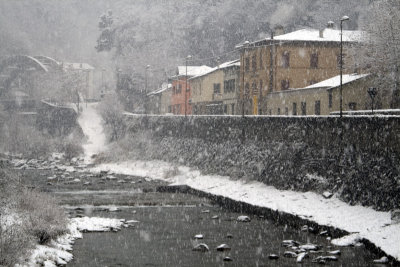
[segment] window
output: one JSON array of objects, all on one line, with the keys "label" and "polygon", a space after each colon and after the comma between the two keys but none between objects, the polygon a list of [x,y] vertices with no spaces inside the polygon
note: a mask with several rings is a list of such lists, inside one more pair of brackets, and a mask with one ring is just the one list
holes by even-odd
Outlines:
[{"label": "window", "polygon": [[214,83],[214,94],[220,94],[221,92],[220,87],[220,83]]},{"label": "window", "polygon": [[306,108],[306,102],[301,102],[301,112],[303,116],[307,115]]},{"label": "window", "polygon": [[283,52],[282,57],[282,67],[285,68],[289,68],[290,66],[290,53],[288,51],[284,51],[286,52]]},{"label": "window", "polygon": [[328,96],[328,104],[329,108],[332,108],[333,104],[333,99],[332,90],[330,90]]},{"label": "window", "polygon": [[260,92],[260,96],[263,89],[263,82],[264,81],[260,80],[259,84]]},{"label": "window", "polygon": [[285,107],[285,115],[288,116],[289,114],[289,112],[288,107]]},{"label": "window", "polygon": [[256,55],[255,53],[252,57],[252,70],[255,71],[256,71],[257,67]]},{"label": "window", "polygon": [[250,95],[250,92],[249,83],[246,83],[245,88],[244,95],[247,99]]},{"label": "window", "polygon": [[318,101],[315,101],[315,115],[321,115],[320,107],[321,107],[319,99]]},{"label": "window", "polygon": [[224,93],[228,93],[235,92],[235,79],[230,79],[232,80],[228,80],[224,81]]},{"label": "window", "polygon": [[250,62],[249,58],[245,58],[245,71],[249,71]]},{"label": "window", "polygon": [[173,94],[176,94],[176,86],[173,86]]},{"label": "window", "polygon": [[286,80],[282,80],[281,83],[281,88],[282,92],[284,90],[288,90],[290,86],[290,83],[288,79],[284,79]]},{"label": "window", "polygon": [[228,114],[227,113],[227,105],[225,103],[224,108],[224,115]]},{"label": "window", "polygon": [[168,113],[171,113],[172,111],[172,110],[171,106],[168,106]]},{"label": "window", "polygon": [[196,116],[198,113],[198,106],[196,105],[195,104],[193,108],[193,112]]},{"label": "window", "polygon": [[293,103],[293,112],[292,110],[293,115],[297,115],[297,103]]},{"label": "window", "polygon": [[231,104],[231,114],[234,115],[235,113],[235,104]]},{"label": "window", "polygon": [[343,63],[343,69],[345,65],[345,59],[344,61],[345,57],[345,54],[343,54],[343,61],[341,61],[341,55],[339,53],[337,56],[337,68],[340,68],[341,66],[341,62]]},{"label": "window", "polygon": [[180,94],[182,90],[182,85],[180,84],[178,85],[177,94]]},{"label": "window", "polygon": [[252,86],[252,95],[254,96],[258,95],[258,90],[257,85],[255,81],[253,81]]},{"label": "window", "polygon": [[281,110],[282,109],[278,108],[277,113],[277,115],[281,115]]},{"label": "window", "polygon": [[357,103],[355,102],[351,102],[347,105],[349,105],[349,110],[353,111],[357,109]]},{"label": "window", "polygon": [[311,68],[315,69],[318,68],[318,53],[312,53],[310,59],[310,68]]},{"label": "window", "polygon": [[259,65],[260,69],[263,69],[263,62],[262,55],[262,51],[260,51],[259,58]]}]

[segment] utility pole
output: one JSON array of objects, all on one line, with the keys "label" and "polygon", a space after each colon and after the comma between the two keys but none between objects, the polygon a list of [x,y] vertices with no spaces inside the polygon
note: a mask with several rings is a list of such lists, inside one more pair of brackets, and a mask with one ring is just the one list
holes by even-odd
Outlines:
[{"label": "utility pole", "polygon": [[343,114],[343,21],[348,21],[349,19],[349,17],[347,16],[343,16],[340,20],[340,118],[342,118]]},{"label": "utility pole", "polygon": [[191,58],[191,57],[189,54],[186,58],[186,66],[185,64],[186,69],[185,84],[185,88],[184,97],[185,95],[184,102],[185,100],[184,107],[184,112],[186,118],[187,115],[187,100],[188,84],[188,75],[187,71],[188,65],[188,60],[192,59]]}]

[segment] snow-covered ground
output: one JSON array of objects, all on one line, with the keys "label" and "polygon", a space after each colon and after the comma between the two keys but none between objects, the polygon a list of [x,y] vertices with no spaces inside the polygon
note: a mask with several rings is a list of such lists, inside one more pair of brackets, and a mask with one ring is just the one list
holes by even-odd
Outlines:
[{"label": "snow-covered ground", "polygon": [[125,220],[93,217],[83,217],[81,218],[74,218],[70,220],[69,227],[69,233],[61,236],[56,240],[51,241],[51,243],[47,245],[38,245],[31,253],[30,257],[20,264],[16,265],[16,267],[21,267],[44,266],[49,267],[65,265],[73,259],[72,250],[72,246],[76,239],[82,238],[82,232],[98,232],[115,231],[120,230],[122,226],[126,224]]},{"label": "snow-covered ground", "polygon": [[93,155],[97,154],[102,151],[103,151],[106,145],[106,137],[103,131],[102,122],[102,118],[98,113],[96,109],[97,103],[88,103],[87,106],[83,104],[83,109],[79,116],[78,121],[84,133],[88,139],[86,144],[83,145],[85,156],[85,162],[90,163]]},{"label": "snow-covered ground", "polygon": [[296,215],[316,222],[321,225],[331,226],[345,230],[351,233],[357,233],[356,237],[348,238],[349,242],[337,241],[337,245],[350,243],[361,238],[367,239],[388,254],[400,261],[400,223],[392,223],[389,212],[378,212],[371,208],[360,206],[352,206],[340,200],[335,196],[329,199],[315,193],[309,192],[304,193],[285,190],[279,190],[273,187],[254,181],[232,180],[228,177],[203,175],[197,170],[182,166],[174,166],[169,163],[158,161],[145,162],[141,161],[127,161],[127,162],[103,164],[91,169],[95,172],[106,171],[123,174],[147,177],[154,179],[161,179],[177,185],[187,185],[198,190],[244,202],[254,205]]}]

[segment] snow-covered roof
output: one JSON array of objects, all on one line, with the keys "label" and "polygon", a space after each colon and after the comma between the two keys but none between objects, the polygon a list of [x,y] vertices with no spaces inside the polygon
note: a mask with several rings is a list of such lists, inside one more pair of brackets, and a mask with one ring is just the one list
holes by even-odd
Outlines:
[{"label": "snow-covered roof", "polygon": [[[340,86],[340,75],[328,79],[315,84],[314,84],[304,88],[306,89],[317,88],[331,88]],[[342,78],[342,84],[344,84],[349,83],[362,78],[363,78],[370,75],[368,74],[344,74]]]},{"label": "snow-covered roof", "polygon": [[[320,30],[316,29],[304,29],[285,34],[276,36],[272,39],[276,40],[299,41],[323,41],[336,42],[340,42],[340,30],[327,28],[327,29],[322,30],[322,36]],[[354,42],[361,41],[365,39],[366,33],[362,31],[353,31],[343,30],[343,42]],[[270,38],[266,39],[270,41]]]},{"label": "snow-covered roof", "polygon": [[63,65],[65,69],[83,70],[94,70],[95,68],[89,64],[87,63],[70,63],[64,62]]},{"label": "snow-covered roof", "polygon": [[[204,65],[202,66],[187,66],[187,76],[191,77],[201,75],[204,73],[208,72],[212,68],[208,66]],[[186,66],[178,66],[177,75],[178,76],[186,76]]]},{"label": "snow-covered roof", "polygon": [[155,95],[162,93],[167,90],[172,88],[172,84],[162,84],[161,88],[157,89],[156,90],[149,93],[148,92],[148,96]]},{"label": "snow-covered roof", "polygon": [[220,65],[210,69],[210,70],[204,73],[193,77],[189,79],[189,80],[198,78],[211,73],[217,70],[226,68],[234,66],[240,66],[240,60],[238,59],[231,61],[220,64]]}]

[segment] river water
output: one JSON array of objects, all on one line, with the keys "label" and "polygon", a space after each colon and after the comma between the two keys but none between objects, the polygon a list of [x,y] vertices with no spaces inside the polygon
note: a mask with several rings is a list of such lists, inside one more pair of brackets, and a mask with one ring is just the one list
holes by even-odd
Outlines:
[{"label": "river water", "polygon": [[[214,205],[207,199],[188,194],[157,192],[156,187],[167,185],[163,182],[137,177],[114,174],[115,179],[105,179],[86,172],[73,172],[66,174],[65,178],[48,181],[48,176],[61,175],[61,171],[28,169],[20,171],[24,181],[40,190],[48,192],[57,198],[71,216],[89,216],[114,218],[139,221],[132,227],[124,228],[117,232],[95,233],[85,233],[83,239],[77,240],[74,246],[74,260],[67,266],[239,266],[297,266],[296,259],[283,257],[284,252],[289,249],[282,246],[282,240],[296,240],[302,244],[311,243],[323,246],[319,253],[310,253],[310,257],[304,260],[302,266],[316,265],[311,260],[320,255],[327,255],[328,251],[340,249],[341,253],[336,262],[326,262],[331,266],[373,266],[372,261],[378,257],[363,247],[350,247],[342,248],[332,247],[326,237],[321,236],[283,225],[277,225],[272,221],[249,214],[239,214]],[[207,244],[210,250],[206,252],[191,251],[199,242]],[[232,248],[229,252],[219,252],[215,248],[222,244],[226,244]],[[249,215],[251,222],[243,223],[236,220],[239,215]],[[279,260],[269,260],[269,254],[279,254]],[[106,211],[110,204],[119,211],[115,212]],[[201,234],[205,237],[201,240],[193,239],[196,234]],[[77,207],[84,207],[85,213],[78,212]],[[228,256],[232,261],[223,261]],[[81,182],[70,182],[80,178]]]},{"label": "river water", "polygon": [[[339,249],[331,246],[326,238],[281,225],[277,225],[270,221],[250,215],[251,221],[246,223],[235,221],[240,214],[227,211],[216,206],[198,205],[194,206],[154,206],[122,207],[120,212],[93,212],[90,216],[121,218],[140,221],[131,228],[125,228],[118,232],[98,233],[87,233],[82,240],[77,240],[74,249],[75,259],[67,266],[226,266],[297,266],[296,259],[283,257],[283,253],[288,249],[282,246],[282,240],[292,239],[304,243],[311,243],[323,246],[322,253],[311,254],[309,259],[304,260],[303,266],[316,265],[310,261],[320,255],[326,255],[325,251],[330,251]],[[340,248],[341,252],[337,262],[329,262],[329,266],[369,266],[375,257],[363,247]],[[193,247],[200,242],[208,245],[211,251],[205,252],[192,251]],[[230,246],[231,250],[227,252],[218,252],[215,247],[225,243]],[[271,260],[267,257],[273,253],[281,256],[278,260]],[[203,234],[205,239],[199,240],[193,239],[196,234]],[[223,261],[225,257],[229,257],[233,260],[229,262]]]}]

